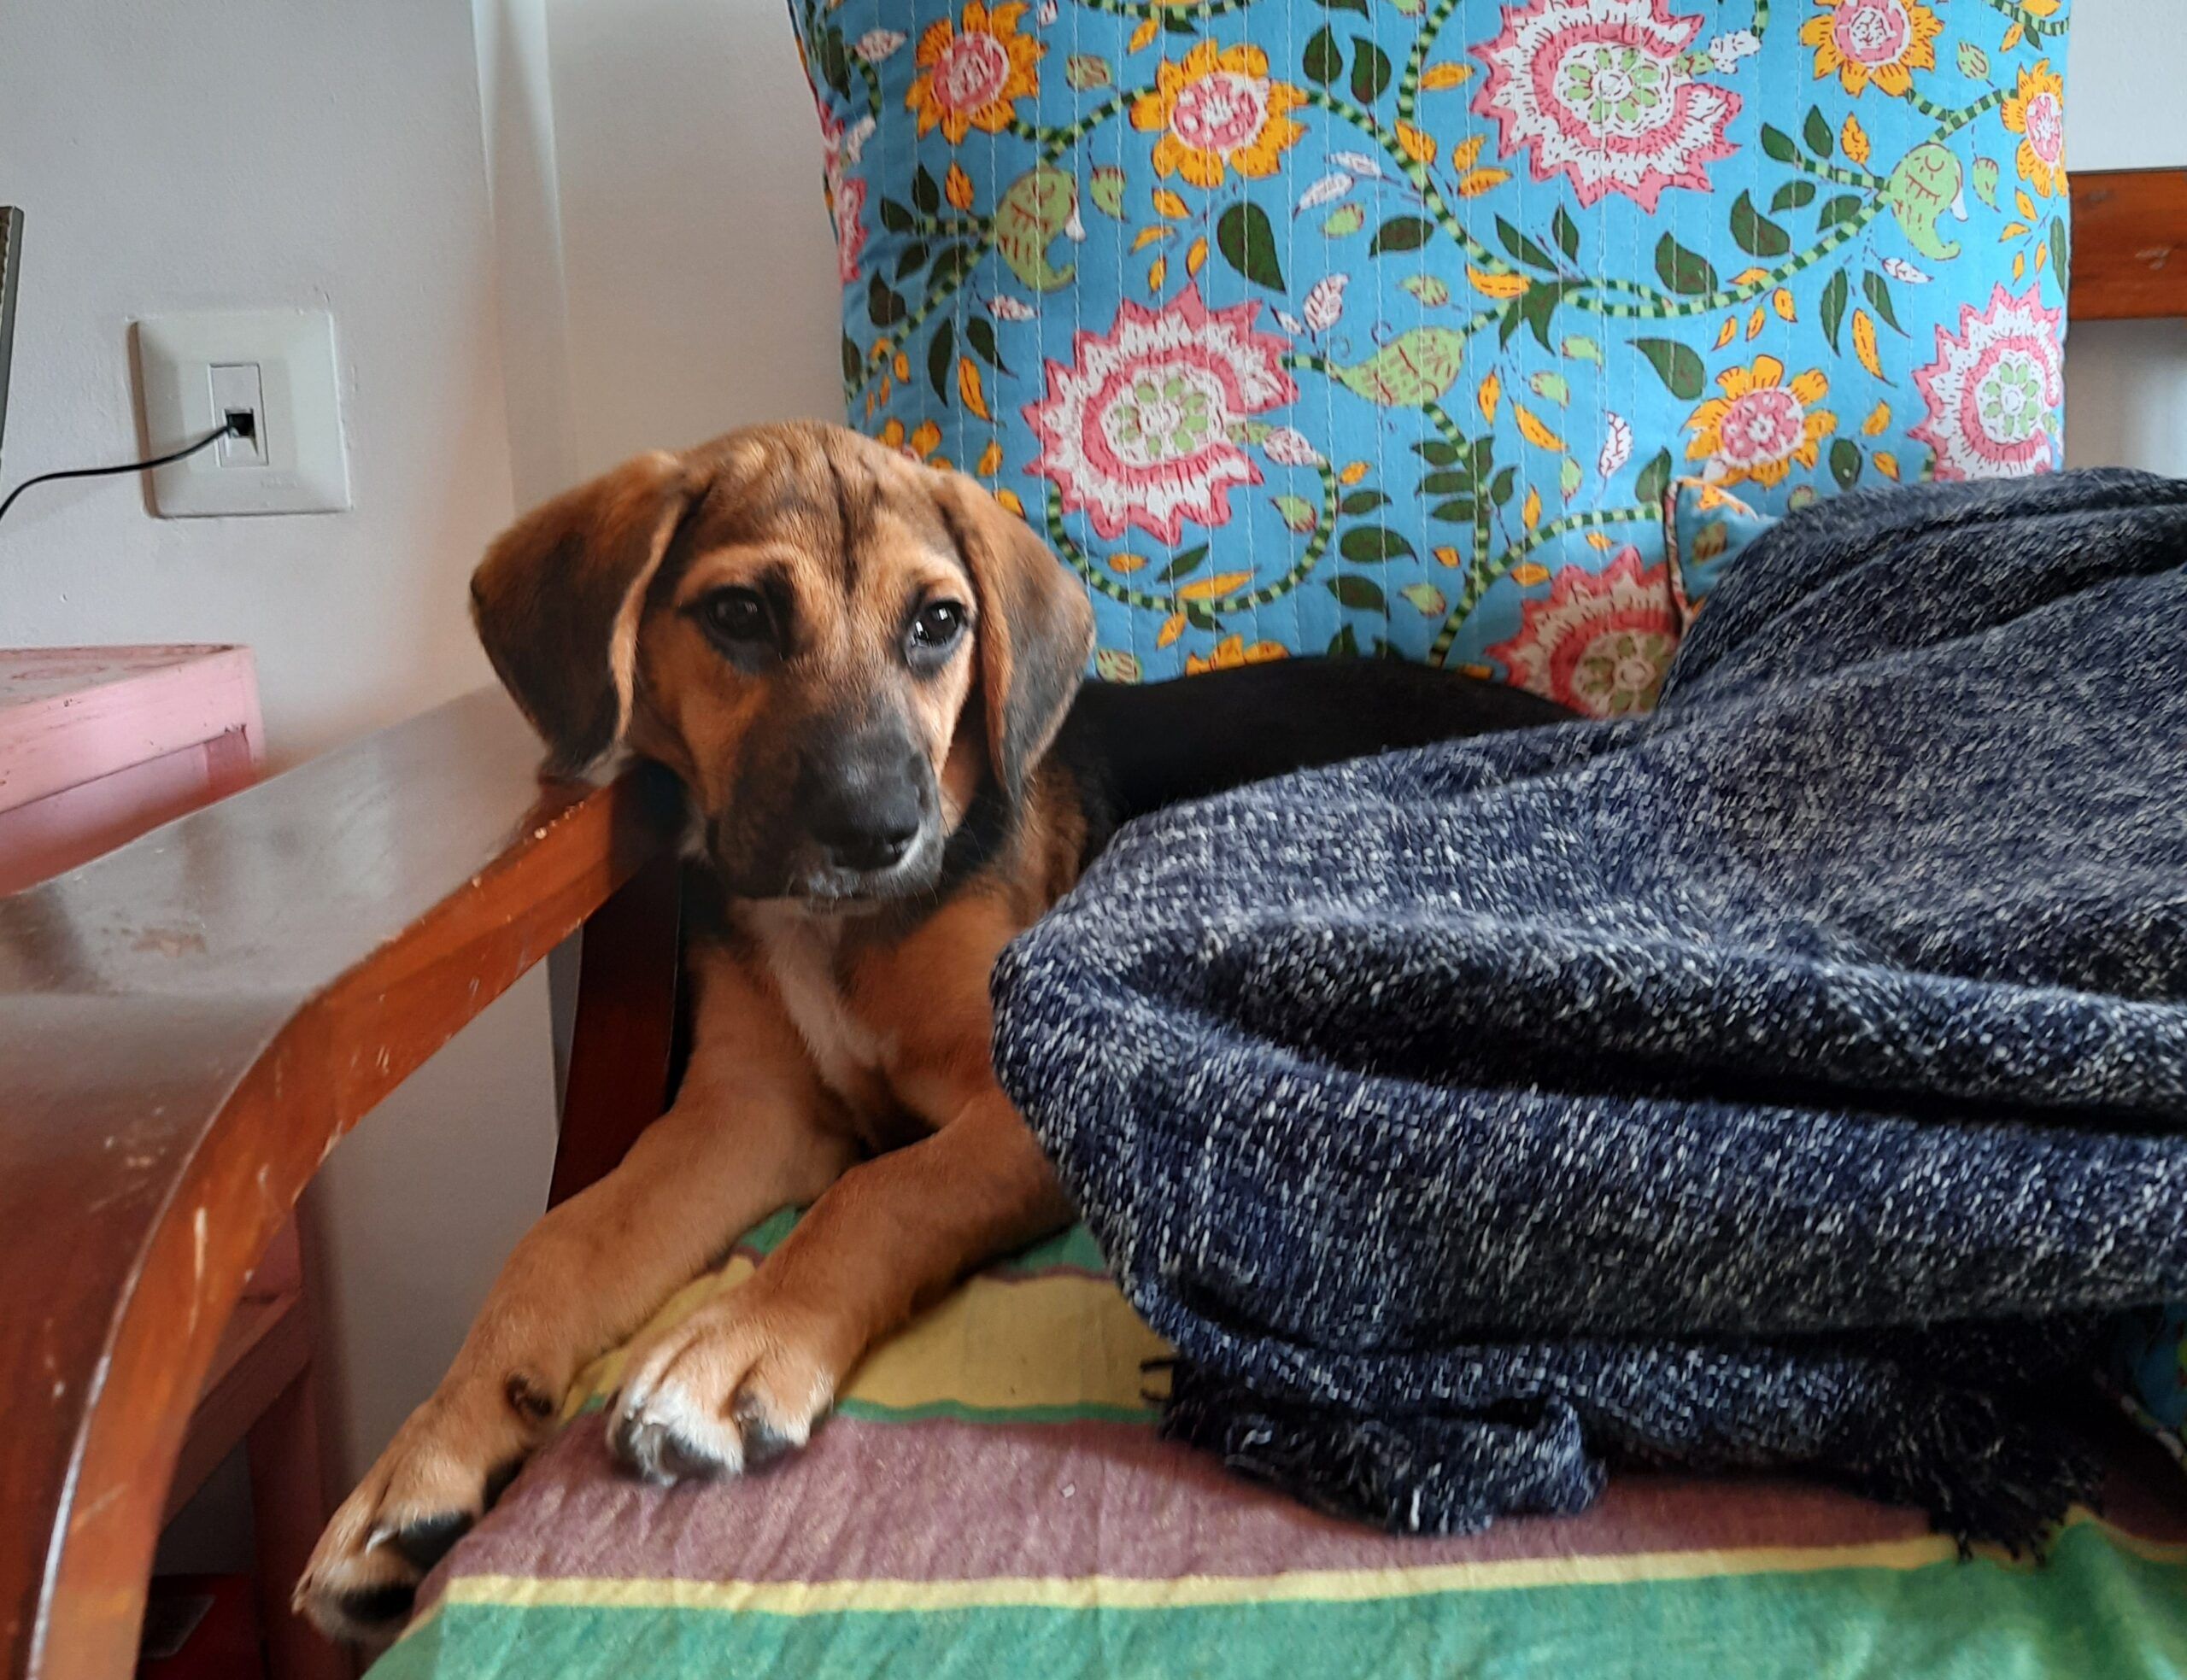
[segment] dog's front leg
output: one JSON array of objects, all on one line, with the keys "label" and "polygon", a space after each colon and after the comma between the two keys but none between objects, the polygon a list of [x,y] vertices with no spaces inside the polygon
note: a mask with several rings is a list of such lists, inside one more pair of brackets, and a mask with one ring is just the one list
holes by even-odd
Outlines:
[{"label": "dog's front leg", "polygon": [[674,1107],[647,1129],[614,1172],[544,1216],[513,1253],[439,1389],[413,1415],[331,1521],[296,1592],[296,1607],[334,1637],[370,1636],[400,1623],[423,1574],[479,1516],[501,1485],[548,1432],[566,1388],[585,1362],[626,1335],[739,1234],[777,1209],[817,1197],[853,1158],[843,1138],[820,1126],[818,1093],[794,1045],[755,1043],[769,1025],[761,1010],[748,1007],[737,1018],[742,1031],[708,1041],[704,1028],[722,1016],[702,1015],[701,1039]]},{"label": "dog's front leg", "polygon": [[803,1443],[865,1349],[983,1262],[1067,1225],[1072,1209],[1023,1122],[1000,1090],[989,1088],[933,1136],[853,1168],[834,1184],[753,1276],[671,1330],[632,1350],[611,1425],[611,1440],[629,1463],[657,1480],[749,1469]]}]

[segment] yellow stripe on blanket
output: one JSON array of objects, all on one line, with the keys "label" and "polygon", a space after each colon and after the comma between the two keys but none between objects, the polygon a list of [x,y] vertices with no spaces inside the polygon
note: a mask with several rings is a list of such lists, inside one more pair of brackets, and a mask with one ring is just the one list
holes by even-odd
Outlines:
[{"label": "yellow stripe on blanket", "polygon": [[[1146,1361],[1165,1358],[1170,1351],[1108,1280],[1071,1272],[1015,1279],[977,1276],[871,1352],[858,1368],[838,1403],[850,1415],[978,1414],[1134,1417],[1152,1414],[1143,1390],[1159,1391],[1167,1379],[1141,1368]],[[755,1270],[753,1261],[741,1254],[718,1272],[696,1280],[671,1297],[631,1342],[678,1324],[707,1302],[744,1282]],[[619,1384],[628,1344],[601,1356],[581,1372],[564,1403],[566,1419],[604,1399]]]},{"label": "yellow stripe on blanket", "polygon": [[[1152,1610],[1282,1602],[1344,1602],[1545,1588],[1599,1586],[1861,1570],[1908,1572],[1952,1563],[1957,1548],[1949,1537],[1934,1534],[1892,1540],[1815,1547],[1780,1546],[1486,1560],[1437,1566],[1149,1578],[1105,1575],[913,1580],[883,1578],[782,1582],[473,1575],[452,1578],[435,1610],[452,1605],[707,1612],[805,1616],[857,1612],[907,1613],[1015,1607],[1069,1610]],[[2187,1548],[2126,1534],[2084,1508],[2074,1510],[2065,1528],[2097,1536],[2121,1552],[2166,1565],[2187,1561]],[[2031,1573],[2036,1566],[1981,1547],[1984,1562]]]},{"label": "yellow stripe on blanket", "polygon": [[1451,1594],[1858,1569],[1911,1570],[1946,1563],[1956,1555],[1950,1539],[1934,1535],[1832,1547],[1676,1551],[1490,1560],[1420,1567],[1290,1572],[1266,1575],[1144,1578],[1107,1576],[770,1582],[477,1575],[452,1579],[443,1598],[445,1604],[643,1610],[667,1609],[801,1616],[856,1612],[911,1613],[1009,1607],[1078,1610],[1146,1610],[1280,1602],[1342,1602]]}]

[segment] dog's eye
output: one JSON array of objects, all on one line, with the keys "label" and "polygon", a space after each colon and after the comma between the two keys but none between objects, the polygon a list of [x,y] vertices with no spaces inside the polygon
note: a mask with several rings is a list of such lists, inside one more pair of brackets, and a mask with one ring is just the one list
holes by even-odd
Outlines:
[{"label": "dog's eye", "polygon": [[913,649],[930,653],[939,652],[952,646],[962,634],[965,620],[965,609],[958,602],[946,600],[933,602],[922,608],[912,622],[909,637]]},{"label": "dog's eye", "polygon": [[712,636],[724,643],[743,644],[772,641],[772,627],[770,613],[763,599],[754,591],[742,588],[724,588],[707,595],[702,603],[701,612],[703,624]]}]

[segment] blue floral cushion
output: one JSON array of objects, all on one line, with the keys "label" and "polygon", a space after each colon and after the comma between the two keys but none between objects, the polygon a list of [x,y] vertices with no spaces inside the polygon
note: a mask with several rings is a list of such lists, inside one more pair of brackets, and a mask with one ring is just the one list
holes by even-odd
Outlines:
[{"label": "blue floral cushion", "polygon": [[1674,476],[1701,477],[1764,515],[1856,483],[2034,472],[2060,460],[2066,196],[2061,160],[2064,0],[794,0],[819,108],[844,288],[843,368],[852,420],[918,454],[976,471],[1024,512],[1095,595],[1100,676],[1137,681],[1291,651],[1386,652],[1495,675],[1601,714],[1648,705],[1677,638],[1662,511]]},{"label": "blue floral cushion", "polygon": [[1778,517],[1759,512],[1744,500],[1708,480],[1687,477],[1675,481],[1666,509],[1666,544],[1671,589],[1681,633],[1705,603],[1726,567],[1765,530],[1780,522]]}]

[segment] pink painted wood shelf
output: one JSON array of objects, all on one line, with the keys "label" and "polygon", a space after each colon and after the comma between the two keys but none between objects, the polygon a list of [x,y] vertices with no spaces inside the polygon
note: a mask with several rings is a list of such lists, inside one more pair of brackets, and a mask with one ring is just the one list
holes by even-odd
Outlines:
[{"label": "pink painted wood shelf", "polygon": [[263,762],[262,729],[251,653],[240,647],[174,645],[0,650],[0,895],[66,871],[128,840],[250,784]]}]

